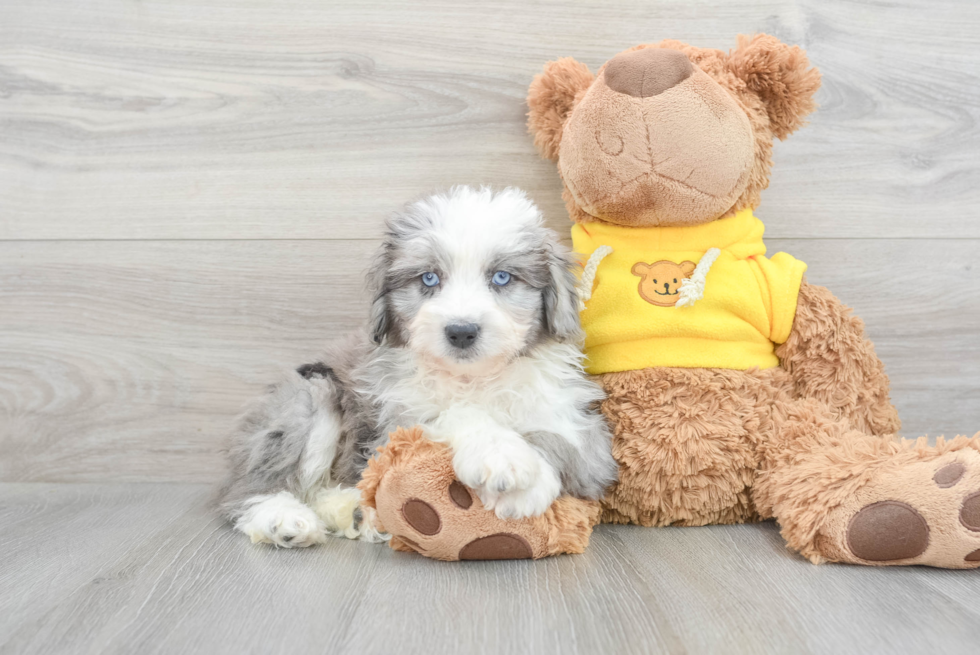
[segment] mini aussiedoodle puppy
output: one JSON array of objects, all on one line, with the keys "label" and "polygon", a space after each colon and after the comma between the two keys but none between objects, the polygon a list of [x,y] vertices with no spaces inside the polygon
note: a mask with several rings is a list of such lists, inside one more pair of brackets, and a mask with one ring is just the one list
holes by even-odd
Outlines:
[{"label": "mini aussiedoodle puppy", "polygon": [[603,391],[583,374],[574,258],[543,223],[539,209],[520,191],[459,188],[415,202],[387,222],[387,233],[369,277],[373,298],[368,327],[329,348],[320,360],[299,367],[261,397],[239,423],[230,452],[232,471],[222,497],[223,514],[254,541],[298,548],[322,542],[328,533],[377,542],[385,537],[374,528],[373,515],[361,511],[356,484],[368,460],[396,427],[421,425],[429,438],[451,446],[456,476],[502,519],[541,515],[561,493],[597,500],[617,475],[609,431],[597,408]]}]

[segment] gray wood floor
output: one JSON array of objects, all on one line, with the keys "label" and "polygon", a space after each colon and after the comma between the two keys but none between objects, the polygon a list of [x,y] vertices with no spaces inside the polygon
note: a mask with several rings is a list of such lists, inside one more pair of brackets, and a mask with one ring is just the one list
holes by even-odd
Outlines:
[{"label": "gray wood floor", "polygon": [[0,484],[0,549],[4,553],[0,576],[0,652],[13,654],[77,652],[90,653],[427,653],[761,653],[976,653],[980,639],[980,586],[975,575],[927,568],[893,569],[809,565],[785,549],[774,524],[652,530],[625,526],[600,526],[587,553],[534,562],[436,562],[381,546],[335,539],[320,548],[293,551],[254,546],[219,522],[209,508],[207,486],[186,484],[10,484]]},{"label": "gray wood floor", "polygon": [[811,125],[776,147],[774,176],[760,208],[771,250],[786,250],[810,264],[809,279],[828,286],[863,317],[888,371],[906,435],[975,433],[980,426],[980,7],[974,0],[717,0],[430,2],[307,0],[5,0],[0,3],[0,651],[7,652],[760,652],[977,652],[978,574],[808,565],[785,550],[773,524],[664,531],[602,526],[588,554],[543,562],[442,564],[342,540],[304,553],[253,547],[213,519],[206,498],[221,470],[220,441],[243,402],[286,367],[305,361],[331,336],[358,325],[365,313],[362,278],[386,214],[423,192],[456,183],[522,186],[540,204],[553,228],[568,231],[555,167],[537,156],[524,129],[525,87],[546,60],[571,54],[593,68],[630,45],[671,37],[727,51],[738,33],[765,31],[803,46],[825,77]]}]

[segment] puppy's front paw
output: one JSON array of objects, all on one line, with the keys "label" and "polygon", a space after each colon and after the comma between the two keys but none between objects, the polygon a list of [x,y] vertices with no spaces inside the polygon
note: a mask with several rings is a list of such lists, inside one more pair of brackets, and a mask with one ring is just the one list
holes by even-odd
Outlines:
[{"label": "puppy's front paw", "polygon": [[481,486],[492,492],[501,494],[516,490],[525,489],[532,485],[539,474],[540,468],[540,456],[530,448],[516,448],[508,444],[497,451],[488,455],[484,465],[485,478]]},{"label": "puppy's front paw", "polygon": [[552,467],[544,463],[540,468],[540,472],[533,484],[524,489],[518,489],[498,495],[494,500],[493,508],[498,518],[505,519],[520,519],[542,515],[550,507],[559,496],[561,489],[559,477]]},{"label": "puppy's front paw", "polygon": [[326,530],[333,535],[375,543],[386,541],[391,537],[378,530],[376,523],[376,513],[373,509],[360,506],[361,492],[356,488],[338,487],[320,489],[312,501],[313,509],[323,522]]},{"label": "puppy's front paw", "polygon": [[236,523],[235,528],[248,535],[253,543],[267,543],[286,548],[300,548],[324,542],[325,536],[325,527],[314,511],[288,492],[284,491],[274,495],[258,496],[250,500],[248,509]]},{"label": "puppy's front paw", "polygon": [[541,456],[522,439],[504,441],[490,440],[476,444],[469,444],[456,451],[453,462],[457,477],[466,485],[479,491],[481,499],[488,507],[492,507],[493,497],[515,490],[527,489],[539,477],[542,461]]}]

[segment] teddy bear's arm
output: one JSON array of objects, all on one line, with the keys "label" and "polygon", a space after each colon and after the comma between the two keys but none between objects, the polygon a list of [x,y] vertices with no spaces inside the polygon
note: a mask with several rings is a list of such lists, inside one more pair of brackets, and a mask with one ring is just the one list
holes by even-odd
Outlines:
[{"label": "teddy bear's arm", "polygon": [[476,492],[463,486],[455,477],[452,451],[448,446],[427,439],[422,428],[417,426],[409,430],[400,427],[390,435],[389,441],[369,462],[358,485],[366,511],[376,512],[377,525],[392,535],[390,545],[392,549],[407,552],[416,551],[427,557],[444,560],[537,558],[564,553],[582,553],[588,544],[593,525],[598,522],[601,511],[599,503],[566,496],[559,497],[542,515],[521,519],[501,519],[484,507]]},{"label": "teddy bear's arm", "polygon": [[889,380],[871,342],[864,333],[864,324],[826,288],[810,284],[804,278],[800,291],[794,323],[788,340],[776,349],[782,365],[792,376],[798,397],[815,399],[831,407],[839,418],[847,418],[854,429],[877,435],[894,434],[900,426],[897,412],[889,400]]}]

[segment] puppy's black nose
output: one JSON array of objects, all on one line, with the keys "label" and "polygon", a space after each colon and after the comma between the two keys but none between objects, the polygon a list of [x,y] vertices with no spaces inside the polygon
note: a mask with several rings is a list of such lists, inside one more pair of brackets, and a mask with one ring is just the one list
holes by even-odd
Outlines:
[{"label": "puppy's black nose", "polygon": [[450,325],[445,328],[445,333],[448,340],[453,347],[461,349],[465,349],[473,346],[476,342],[480,327],[473,323],[467,323],[465,324],[456,324]]}]

